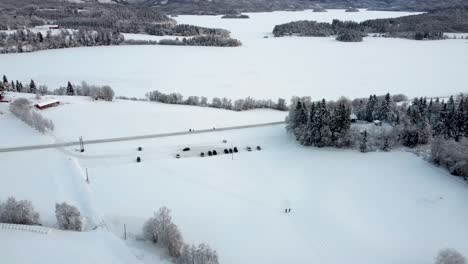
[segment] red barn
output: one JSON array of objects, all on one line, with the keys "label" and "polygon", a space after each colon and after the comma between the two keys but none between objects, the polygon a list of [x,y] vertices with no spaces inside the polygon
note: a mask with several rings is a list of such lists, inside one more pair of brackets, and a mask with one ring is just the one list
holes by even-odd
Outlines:
[{"label": "red barn", "polygon": [[41,110],[51,107],[54,107],[59,105],[60,103],[60,101],[56,100],[49,100],[51,101],[47,101],[39,103],[36,104],[35,107]]}]

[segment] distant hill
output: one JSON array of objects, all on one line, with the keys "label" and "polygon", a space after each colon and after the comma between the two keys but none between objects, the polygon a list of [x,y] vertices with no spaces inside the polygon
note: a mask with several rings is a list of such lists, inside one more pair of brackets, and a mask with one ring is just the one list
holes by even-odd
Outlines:
[{"label": "distant hill", "polygon": [[295,10],[313,8],[319,7],[324,8],[346,8],[350,7],[383,10],[400,10],[423,11],[428,11],[442,8],[464,6],[468,6],[468,0],[311,0],[278,0],[274,1],[270,0],[127,0],[127,2],[156,7],[168,13],[208,14],[217,14],[262,11],[287,10]]},{"label": "distant hill", "polygon": [[134,5],[146,7],[153,7],[157,10],[170,14],[229,14],[245,12],[275,11],[280,10],[296,10],[320,8],[329,9],[345,9],[351,7],[377,10],[414,11],[429,11],[442,8],[468,6],[468,0],[0,0],[0,8],[8,8],[12,6],[17,6],[37,5],[42,6],[46,3],[68,2],[69,3],[110,3],[128,5]]}]

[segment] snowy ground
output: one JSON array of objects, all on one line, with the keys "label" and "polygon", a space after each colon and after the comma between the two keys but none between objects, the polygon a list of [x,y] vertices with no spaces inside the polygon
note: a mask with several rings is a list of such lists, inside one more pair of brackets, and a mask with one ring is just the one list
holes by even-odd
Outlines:
[{"label": "snowy ground", "polygon": [[[465,209],[468,192],[466,184],[410,153],[402,151],[363,154],[352,150],[321,149],[301,147],[286,133],[282,125],[270,127],[108,144],[88,145],[84,153],[77,152],[74,147],[60,149],[0,154],[0,166],[7,175],[0,186],[0,200],[12,195],[20,199],[32,199],[46,225],[54,227],[54,203],[65,201],[77,205],[89,221],[88,230],[81,234],[53,231],[48,236],[20,231],[0,230],[0,252],[15,263],[30,263],[31,257],[42,263],[62,263],[65,256],[73,254],[74,263],[98,261],[104,263],[169,263],[150,245],[138,240],[143,222],[162,206],[168,206],[188,243],[206,242],[216,249],[223,264],[298,263],[389,263],[416,264],[431,263],[439,248],[453,247],[468,256],[466,220],[468,213]],[[77,133],[84,134],[89,129],[88,135],[127,135],[154,129],[158,131],[176,131],[192,119],[204,125],[251,122],[284,117],[284,113],[274,111],[237,113],[219,110],[138,102],[117,101],[113,103],[95,102],[79,97],[69,98],[59,97],[65,104],[42,112],[56,123],[54,135],[41,135],[12,117],[5,104],[0,104],[0,123],[9,129],[0,130],[1,137],[11,139],[7,146],[51,142],[63,139],[75,139]],[[225,147],[238,146],[240,153],[201,158],[198,153],[216,149],[220,154]],[[121,241],[124,223],[129,233],[127,241]],[[262,146],[262,151],[247,152],[245,147]],[[78,256],[69,249],[76,248],[88,254]],[[89,174],[90,184],[84,182],[86,168]],[[148,119],[151,126],[138,128]],[[46,248],[67,247],[53,252]],[[292,208],[291,214],[284,214],[284,208]],[[102,225],[97,231],[90,231],[94,225]],[[141,163],[134,162],[138,155],[143,159]],[[180,151],[187,146],[192,149],[188,152]],[[137,152],[137,146],[143,146],[143,151]],[[20,252],[33,252],[26,257]],[[182,155],[180,159],[175,158],[176,153]]]},{"label": "snowy ground", "polygon": [[[50,96],[44,96],[38,100],[33,95],[27,94],[9,93],[6,99],[13,100],[18,97],[28,97],[33,103],[55,99],[61,102],[60,106],[40,111],[46,117],[53,120],[55,125],[54,137],[56,141],[76,141],[81,136],[86,140],[150,134],[187,131],[191,129],[207,129],[215,127],[220,127],[284,121],[287,112],[268,109],[260,109],[240,112],[204,107],[171,105],[153,102],[147,102],[124,100],[116,100],[112,102],[95,101],[88,97]],[[25,136],[26,140],[23,144],[11,141],[0,142],[0,147],[9,147],[18,145],[28,145],[34,144],[29,136]],[[15,123],[22,123],[9,114],[0,118],[11,119]],[[8,113],[7,104],[0,104],[0,111]],[[48,142],[37,141],[36,144],[43,143],[52,143]]]},{"label": "snowy ground", "polygon": [[342,95],[354,98],[376,93],[404,93],[410,96],[444,96],[465,91],[464,81],[465,71],[468,66],[468,57],[460,55],[468,52],[467,40],[419,41],[367,37],[363,43],[340,43],[331,38],[267,38],[276,24],[303,19],[331,22],[333,18],[360,21],[365,19],[401,16],[409,14],[404,12],[363,11],[358,13],[348,13],[343,10],[331,10],[326,13],[315,13],[309,10],[298,12],[249,13],[250,19],[222,19],[218,16],[177,16],[178,22],[205,26],[226,28],[231,31],[233,37],[240,39],[243,43],[243,47],[233,48],[164,46],[99,47],[44,51],[33,53],[0,55],[0,73],[4,73],[11,79],[18,79],[27,84],[31,78],[52,88],[66,85],[67,81],[78,83],[84,80],[96,84],[110,84],[118,95],[143,97],[146,92],[156,89],[165,92],[179,92],[186,96],[190,95],[227,97],[236,98],[249,96],[275,99],[280,96],[288,99],[293,95],[309,95],[318,99],[322,98],[335,99]]}]

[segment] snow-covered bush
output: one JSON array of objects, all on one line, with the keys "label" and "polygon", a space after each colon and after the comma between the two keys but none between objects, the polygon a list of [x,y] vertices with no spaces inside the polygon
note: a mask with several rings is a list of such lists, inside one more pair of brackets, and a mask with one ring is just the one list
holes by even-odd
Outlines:
[{"label": "snow-covered bush", "polygon": [[59,228],[66,230],[82,231],[83,229],[83,224],[81,215],[79,211],[76,207],[63,202],[62,204],[56,204],[55,208],[56,208],[55,212]]},{"label": "snow-covered bush", "polygon": [[445,139],[442,137],[438,137],[431,143],[431,158],[434,163],[440,166],[447,168],[451,174],[458,176],[463,176],[468,179],[468,138],[463,138],[458,142],[452,139]]},{"label": "snow-covered bush", "polygon": [[103,86],[91,85],[83,81],[80,85],[75,87],[76,93],[77,95],[84,96],[89,96],[97,100],[100,99],[108,101],[112,101],[113,99],[115,94],[113,90],[110,86],[106,85]]},{"label": "snow-covered bush", "polygon": [[177,264],[219,264],[218,256],[216,251],[211,249],[207,244],[201,244],[196,247],[193,245],[187,245],[187,244],[183,246],[180,257],[177,260]]},{"label": "snow-covered bush", "polygon": [[15,198],[11,197],[4,202],[0,202],[0,222],[3,223],[19,224],[28,225],[40,225],[39,213],[35,211],[31,201],[26,200],[22,200],[18,201]]},{"label": "snow-covered bush", "polygon": [[437,258],[436,256],[435,264],[465,264],[466,262],[464,256],[460,254],[460,253],[453,249],[444,249],[439,251]]},{"label": "snow-covered bush", "polygon": [[54,131],[54,125],[52,121],[43,117],[41,114],[31,109],[30,103],[27,99],[23,98],[18,98],[10,104],[10,110],[14,115],[27,124],[42,133],[44,133],[47,131]]},{"label": "snow-covered bush", "polygon": [[172,218],[170,215],[170,210],[166,207],[162,207],[153,217],[147,220],[143,227],[143,235],[145,239],[151,241],[156,244],[163,248],[167,248],[170,256],[175,257],[179,257],[183,245],[183,241],[182,236],[177,226],[172,222]]}]

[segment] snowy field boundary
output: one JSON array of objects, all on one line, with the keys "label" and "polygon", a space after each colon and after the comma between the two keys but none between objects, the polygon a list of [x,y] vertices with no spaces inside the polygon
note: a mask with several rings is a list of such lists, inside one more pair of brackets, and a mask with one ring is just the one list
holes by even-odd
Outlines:
[{"label": "snowy field boundary", "polygon": [[[89,140],[85,140],[82,142],[86,145],[87,144],[98,144],[115,142],[128,141],[156,138],[187,135],[225,131],[243,129],[261,127],[278,125],[285,124],[285,121],[281,121],[277,122],[272,122],[255,124],[235,126],[218,128],[205,129],[193,131],[174,132],[136,136],[122,137],[105,139]],[[44,149],[74,146],[81,144],[78,140],[73,142],[67,142],[61,143],[40,145],[30,146],[26,146],[7,148],[1,148],[0,152],[9,152]]]},{"label": "snowy field boundary", "polygon": [[18,224],[14,224],[0,223],[0,229],[9,230],[19,230],[24,231],[41,234],[48,235],[51,231],[51,229],[46,227],[40,226],[22,225]]}]

